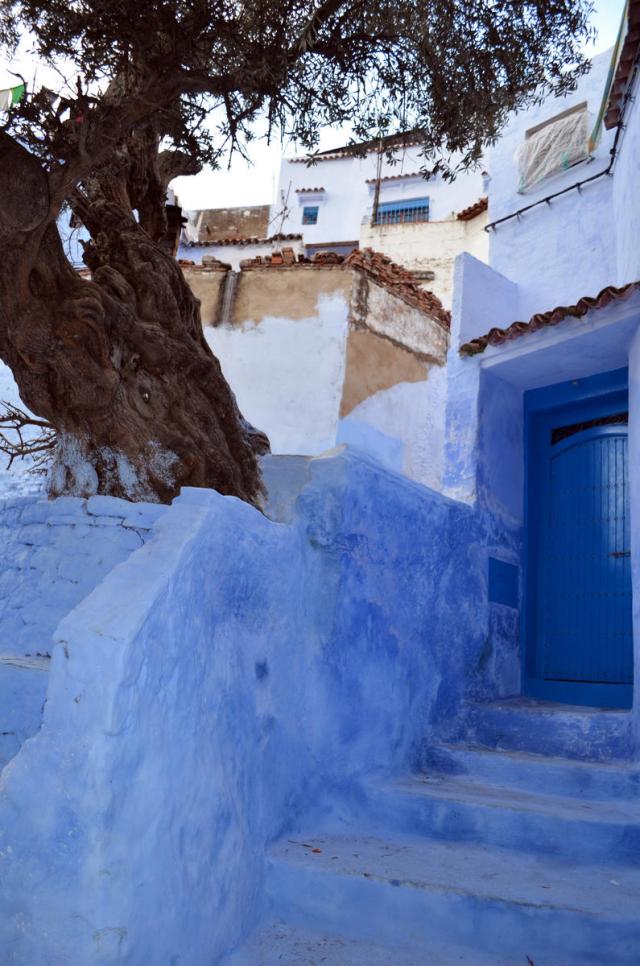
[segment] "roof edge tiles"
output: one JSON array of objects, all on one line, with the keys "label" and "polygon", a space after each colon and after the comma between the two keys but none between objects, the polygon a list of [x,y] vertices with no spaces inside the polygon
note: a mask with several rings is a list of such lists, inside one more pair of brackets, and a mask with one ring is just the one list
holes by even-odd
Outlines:
[{"label": "roof edge tiles", "polygon": [[611,303],[625,300],[635,292],[640,290],[640,280],[620,287],[607,286],[595,297],[585,296],[573,305],[557,307],[546,312],[534,314],[528,322],[517,321],[504,328],[494,327],[485,334],[460,346],[459,353],[463,356],[471,356],[482,353],[489,346],[497,346],[526,334],[535,332],[545,327],[554,326],[568,318],[581,318],[590,311],[603,309]]},{"label": "roof edge tiles", "polygon": [[354,250],[345,260],[345,267],[357,269],[365,274],[373,281],[409,305],[419,309],[444,328],[449,331],[451,316],[434,293],[420,287],[411,273],[404,267],[394,262],[387,256],[368,248]]},{"label": "roof edge tiles", "polygon": [[295,189],[296,193],[300,194],[313,193],[324,193],[326,189],[323,187],[304,187]]},{"label": "roof edge tiles", "polygon": [[348,157],[365,157],[368,153],[377,152],[381,148],[385,150],[421,145],[426,142],[426,133],[420,129],[413,130],[390,135],[361,142],[356,142],[306,156],[285,159],[290,163],[312,163],[318,161],[333,160]]},{"label": "roof edge tiles", "polygon": [[471,220],[484,212],[488,210],[488,196],[483,196],[474,203],[456,214],[457,220],[464,221]]},{"label": "roof edge tiles", "polygon": [[604,118],[604,125],[608,130],[620,124],[622,116],[624,102],[635,66],[640,56],[640,0],[629,0],[626,13],[627,17],[625,35],[613,78],[609,90],[609,95]]},{"label": "roof edge tiles", "polygon": [[262,245],[280,241],[301,240],[304,236],[298,232],[291,234],[276,234],[272,236],[264,238],[256,237],[236,237],[221,239],[208,239],[200,241],[182,243],[189,247],[235,246],[236,245],[242,247],[250,245]]},{"label": "roof edge tiles", "polygon": [[281,252],[245,260],[240,263],[241,271],[269,268],[296,268],[317,269],[335,266],[358,271],[370,278],[373,282],[412,307],[416,308],[446,330],[450,328],[450,315],[435,294],[422,288],[417,282],[412,273],[386,256],[369,248],[364,250],[356,249],[346,256],[333,251],[318,251],[310,258],[301,254],[296,257],[292,248],[283,248]]},{"label": "roof edge tiles", "polygon": [[430,176],[428,173],[426,174],[420,171],[393,175],[384,176],[379,179],[375,178],[366,179],[366,184],[376,184],[378,180],[382,183],[392,181],[406,180],[414,178],[421,178],[426,181]]}]

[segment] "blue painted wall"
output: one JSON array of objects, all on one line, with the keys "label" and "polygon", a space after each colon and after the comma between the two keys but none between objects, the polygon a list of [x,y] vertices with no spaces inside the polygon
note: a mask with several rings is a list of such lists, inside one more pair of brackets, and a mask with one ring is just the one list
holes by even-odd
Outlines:
[{"label": "blue painted wall", "polygon": [[360,777],[406,771],[423,759],[425,744],[460,730],[459,704],[466,695],[487,696],[501,671],[488,634],[486,531],[474,511],[386,471],[367,459],[347,453],[292,466],[294,481],[278,512],[292,523],[272,522],[245,504],[207,490],[187,491],[156,523],[147,542],[114,570],[57,628],[43,726],[0,774],[0,945],[7,962],[43,966],[57,956],[65,965],[212,962],[243,935],[259,912],[263,845],[305,814],[325,815],[358,797]]}]

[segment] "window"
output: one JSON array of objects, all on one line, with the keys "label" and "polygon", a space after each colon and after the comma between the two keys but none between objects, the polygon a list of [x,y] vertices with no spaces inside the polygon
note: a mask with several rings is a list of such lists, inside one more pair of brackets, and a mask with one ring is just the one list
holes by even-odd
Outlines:
[{"label": "window", "polygon": [[551,175],[557,174],[587,158],[588,126],[587,102],[583,102],[526,131],[524,143],[520,147],[517,157],[519,172],[519,192],[523,193]]},{"label": "window", "polygon": [[319,206],[303,206],[302,225],[316,225],[318,220]]},{"label": "window", "polygon": [[415,199],[406,199],[402,201],[379,203],[376,215],[376,224],[381,225],[405,223],[425,222],[429,220],[429,201],[427,197]]}]

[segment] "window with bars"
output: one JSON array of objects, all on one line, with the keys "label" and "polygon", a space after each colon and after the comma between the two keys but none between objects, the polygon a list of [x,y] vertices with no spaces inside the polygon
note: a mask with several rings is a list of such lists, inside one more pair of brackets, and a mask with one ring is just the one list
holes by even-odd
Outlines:
[{"label": "window with bars", "polygon": [[405,199],[401,201],[379,203],[376,215],[376,224],[381,225],[406,223],[425,222],[429,220],[429,197],[413,199]]},{"label": "window with bars", "polygon": [[319,206],[303,206],[302,221],[302,225],[316,225],[318,220]]}]

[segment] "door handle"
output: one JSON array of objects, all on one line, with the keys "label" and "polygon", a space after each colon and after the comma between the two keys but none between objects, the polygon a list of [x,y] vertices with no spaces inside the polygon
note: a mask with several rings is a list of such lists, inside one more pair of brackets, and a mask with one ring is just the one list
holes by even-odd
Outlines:
[{"label": "door handle", "polygon": [[610,557],[619,558],[628,557],[632,554],[630,550],[626,550],[622,551],[615,551],[609,554]]}]

